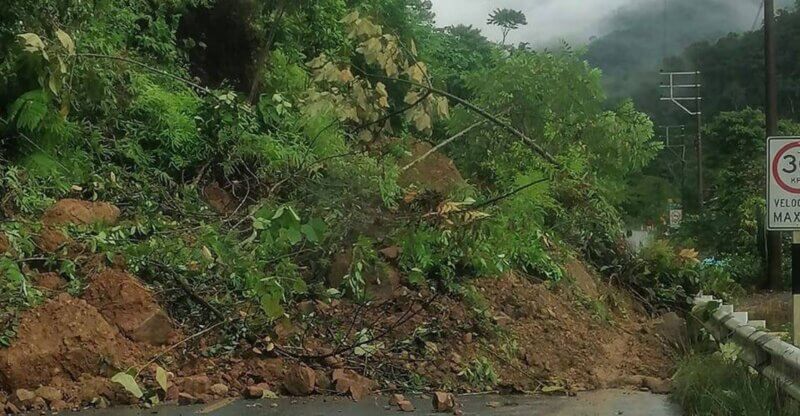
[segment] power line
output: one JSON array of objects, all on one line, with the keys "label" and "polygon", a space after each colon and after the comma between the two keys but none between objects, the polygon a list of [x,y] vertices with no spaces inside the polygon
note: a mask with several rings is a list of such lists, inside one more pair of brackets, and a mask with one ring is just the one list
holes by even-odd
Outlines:
[{"label": "power line", "polygon": [[764,9],[764,0],[762,0],[759,5],[756,14],[754,21],[751,28],[751,31],[755,31],[757,25]]}]

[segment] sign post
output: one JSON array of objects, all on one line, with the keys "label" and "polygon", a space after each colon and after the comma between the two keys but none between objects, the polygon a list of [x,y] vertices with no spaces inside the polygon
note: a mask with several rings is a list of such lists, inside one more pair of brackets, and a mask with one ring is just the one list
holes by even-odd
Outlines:
[{"label": "sign post", "polygon": [[772,231],[793,231],[791,257],[792,280],[793,330],[793,341],[794,345],[800,345],[800,137],[768,137],[767,145],[767,230]]}]

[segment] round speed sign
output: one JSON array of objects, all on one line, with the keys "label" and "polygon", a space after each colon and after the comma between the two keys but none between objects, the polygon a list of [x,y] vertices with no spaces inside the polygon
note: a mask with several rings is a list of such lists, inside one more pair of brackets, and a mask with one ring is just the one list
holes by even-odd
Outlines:
[{"label": "round speed sign", "polygon": [[800,142],[793,142],[784,145],[780,148],[771,162],[772,177],[776,184],[786,191],[795,194],[800,194]]},{"label": "round speed sign", "polygon": [[777,231],[800,231],[800,137],[769,137],[767,145],[768,176],[767,185],[767,229]]}]

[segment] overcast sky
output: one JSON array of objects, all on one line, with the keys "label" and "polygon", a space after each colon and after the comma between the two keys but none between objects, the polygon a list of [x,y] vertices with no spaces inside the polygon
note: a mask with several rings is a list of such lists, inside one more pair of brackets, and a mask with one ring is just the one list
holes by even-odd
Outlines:
[{"label": "overcast sky", "polygon": [[[528,24],[509,35],[509,43],[529,42],[536,46],[548,45],[560,39],[564,39],[574,44],[585,44],[590,37],[605,34],[603,22],[623,5],[650,3],[661,4],[660,0],[432,0],[438,26],[445,26],[459,24],[471,24],[482,29],[484,35],[494,40],[501,40],[500,29],[486,25],[486,19],[490,12],[497,8],[510,8],[523,11],[527,15]],[[736,0],[737,3],[744,2],[746,7],[759,0]],[[752,9],[754,18],[757,5],[752,5]]]}]

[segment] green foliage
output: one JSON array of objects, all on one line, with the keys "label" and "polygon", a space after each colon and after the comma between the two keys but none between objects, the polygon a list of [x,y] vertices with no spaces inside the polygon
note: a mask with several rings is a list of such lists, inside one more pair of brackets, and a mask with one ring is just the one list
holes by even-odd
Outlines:
[{"label": "green foliage", "polygon": [[673,397],[689,415],[733,416],[738,415],[771,415],[775,416],[795,414],[793,409],[796,405],[786,402],[776,386],[757,374],[745,364],[734,359],[729,355],[719,352],[711,354],[701,354],[689,356],[681,362],[673,379]]},{"label": "green foliage", "polygon": [[487,390],[491,390],[498,384],[500,380],[491,361],[484,357],[478,357],[470,363],[468,367],[462,370],[459,375],[463,377],[473,386],[479,389]]}]

